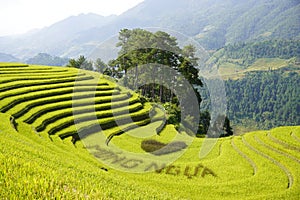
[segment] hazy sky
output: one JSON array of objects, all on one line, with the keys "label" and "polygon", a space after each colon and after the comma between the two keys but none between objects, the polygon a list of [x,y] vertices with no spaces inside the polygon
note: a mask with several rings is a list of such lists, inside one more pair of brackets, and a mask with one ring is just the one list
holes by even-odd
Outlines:
[{"label": "hazy sky", "polygon": [[116,14],[118,15],[131,8],[144,0],[0,0],[0,36],[14,34],[23,33],[33,29],[46,27],[58,21],[68,17],[72,15],[77,15],[81,13],[90,13],[90,12],[106,16],[112,14]]}]

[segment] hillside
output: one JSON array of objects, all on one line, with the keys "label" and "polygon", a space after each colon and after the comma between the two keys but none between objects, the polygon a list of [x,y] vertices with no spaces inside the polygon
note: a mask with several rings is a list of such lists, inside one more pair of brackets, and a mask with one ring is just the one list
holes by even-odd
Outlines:
[{"label": "hillside", "polygon": [[175,1],[167,0],[145,0],[145,1],[124,13],[118,16],[103,17],[93,14],[74,16],[56,23],[51,26],[35,32],[13,37],[4,37],[0,38],[0,52],[10,54],[22,59],[26,59],[42,52],[57,56],[75,57],[81,54],[89,56],[93,49],[109,38],[117,34],[121,29],[126,28],[161,27],[161,28],[173,30],[194,38],[203,46],[207,49],[218,49],[229,43],[256,41],[275,39],[299,39],[300,5],[298,0],[290,0],[284,1],[276,0],[272,1],[266,0],[250,0],[246,1],[228,0],[216,0],[212,1],[204,0],[179,0]]},{"label": "hillside", "polygon": [[[271,40],[261,42],[239,43],[227,45],[215,52],[213,52],[211,57],[208,61],[208,65],[213,65],[224,82],[227,102],[227,114],[229,118],[235,125],[250,128],[250,130],[264,129],[268,129],[280,126],[288,126],[300,124],[299,111],[300,92],[297,86],[300,81],[300,67],[299,63],[300,53],[300,45],[299,40]],[[207,86],[201,89],[203,102],[200,107],[204,110],[209,110],[211,102]],[[201,78],[206,81],[213,80],[218,77],[209,75]]]},{"label": "hillside", "polygon": [[[135,93],[116,84],[107,77],[91,72],[70,68],[29,65],[14,63],[0,63],[0,70],[0,189],[0,197],[6,199],[45,199],[197,199],[201,198],[214,199],[298,199],[300,183],[300,126],[281,127],[267,131],[257,131],[238,136],[218,139],[192,138],[184,133],[178,134],[172,125],[168,125],[161,131],[165,113],[157,106],[142,102]],[[142,142],[148,138],[166,143],[191,140],[185,150],[161,155],[152,155],[145,153],[141,147]],[[170,164],[165,159],[169,156],[179,156]],[[143,155],[135,158],[132,153]],[[125,173],[129,170],[141,173]],[[157,160],[148,162],[149,157]],[[132,154],[122,154],[124,150]],[[103,141],[99,135],[105,136]],[[109,144],[105,143],[110,138]]]},{"label": "hillside", "polygon": [[48,54],[44,53],[39,53],[39,54],[27,60],[26,61],[27,64],[45,65],[50,66],[64,66],[68,64],[69,60],[68,58],[63,58],[52,56]]},{"label": "hillside", "polygon": [[[300,159],[299,155],[300,127],[285,127],[263,132],[254,132],[241,136],[219,140],[209,155],[204,160],[197,157],[200,149],[204,139],[196,139],[185,155],[179,160],[164,169],[160,173],[130,174],[120,172],[104,166],[92,157],[85,149],[80,146],[74,147],[70,142],[62,142],[58,139],[51,140],[46,136],[36,135],[28,126],[21,124],[18,133],[10,126],[9,115],[0,114],[0,155],[1,159],[0,166],[0,196],[4,198],[42,198],[109,199],[196,199],[200,197],[212,199],[235,199],[240,198],[263,199],[297,199],[299,195]],[[198,165],[199,171],[196,175],[194,171]]]},{"label": "hillside", "polygon": [[234,80],[242,78],[248,73],[255,71],[266,71],[283,69],[287,72],[288,71],[295,72],[293,71],[299,72],[300,48],[300,40],[268,40],[266,41],[262,41],[245,43],[245,42],[238,43],[227,45],[213,53],[211,57],[208,62],[214,62],[220,73],[220,74],[224,80],[232,79]]},{"label": "hillside", "polygon": [[[117,16],[110,16],[106,17],[96,14],[90,13],[88,14],[81,14],[77,16],[71,16],[48,27],[23,34],[19,35],[0,37],[0,51],[5,53],[10,52],[14,55],[20,59],[24,61],[29,58],[34,56],[39,53],[44,52],[54,56],[61,56],[65,54],[75,46],[79,47],[81,44],[76,41],[80,34],[84,31],[91,30],[97,27],[101,27],[112,21]],[[0,60],[0,61],[4,62],[6,60]],[[87,43],[85,46],[89,46]],[[84,49],[80,49],[81,51]],[[82,53],[86,52],[86,50]]]},{"label": "hillside", "polygon": [[[0,78],[1,90],[0,105],[1,105],[0,112],[11,115],[14,123],[23,122],[31,125],[38,132],[43,132],[50,135],[56,135],[63,139],[70,138],[74,143],[78,140],[101,131],[105,130],[106,134],[111,137],[147,124],[155,124],[152,131],[155,131],[157,127],[161,126],[159,121],[164,118],[160,111],[156,109],[149,103],[142,103],[138,95],[126,89],[119,86],[105,78],[101,75],[93,72],[71,68],[21,65],[12,63],[4,66],[0,66]],[[150,119],[149,114],[155,117]]]},{"label": "hillside", "polygon": [[0,58],[1,62],[17,62],[20,60],[15,57],[9,54],[1,53],[0,54]]}]

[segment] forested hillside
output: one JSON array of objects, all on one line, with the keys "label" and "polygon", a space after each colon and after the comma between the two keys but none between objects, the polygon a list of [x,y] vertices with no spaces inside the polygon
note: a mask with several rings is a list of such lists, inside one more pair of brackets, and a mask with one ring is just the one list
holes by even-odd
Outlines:
[{"label": "forested hillside", "polygon": [[291,72],[286,74],[281,70],[276,71],[262,72],[255,72],[248,74],[245,78],[237,80],[230,80],[226,81],[226,91],[227,97],[229,118],[235,122],[241,124],[243,123],[246,118],[256,122],[259,128],[267,128],[286,125],[295,125],[300,124],[300,87],[296,87],[300,85],[300,78],[298,73]]},{"label": "forested hillside", "polygon": [[230,45],[225,46],[224,48],[218,56],[218,58],[222,58],[221,57],[227,61],[234,59],[239,59],[240,62],[233,62],[242,66],[247,67],[254,63],[257,59],[262,58],[274,58],[289,59],[295,57],[300,61],[300,40],[269,40],[261,42],[242,43],[238,43]]},{"label": "forested hillside", "polygon": [[239,42],[261,41],[275,39],[300,39],[300,4],[299,0],[249,0],[245,1],[235,0],[175,0],[145,0],[140,4],[124,13],[118,16],[111,16],[105,17],[94,14],[84,14],[68,18],[43,29],[30,33],[18,36],[0,37],[0,52],[11,54],[16,57],[25,60],[41,52],[44,52],[55,56],[74,57],[81,55],[88,57],[99,44],[117,34],[120,29],[126,28],[130,29],[134,28],[155,27],[176,31],[193,38],[199,42],[206,49],[213,50],[221,48],[227,44],[233,44]]},{"label": "forested hillside", "polygon": [[[299,64],[300,52],[300,40],[271,40],[262,42],[242,43],[228,45],[214,53],[211,61],[215,62],[225,83],[228,111],[228,116],[234,123],[239,125],[263,129],[279,126],[288,125],[295,125],[300,123],[300,90],[298,86],[300,85],[300,68]],[[209,91],[205,88],[201,91],[203,99],[202,109],[209,109],[210,100],[209,99]]]}]

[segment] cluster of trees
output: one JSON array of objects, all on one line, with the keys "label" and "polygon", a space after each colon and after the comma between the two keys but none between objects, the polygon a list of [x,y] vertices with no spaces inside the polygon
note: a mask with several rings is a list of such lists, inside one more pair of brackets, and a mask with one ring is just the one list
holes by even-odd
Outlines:
[{"label": "cluster of trees", "polygon": [[[94,64],[81,55],[77,60],[72,58],[67,66],[96,71],[113,77],[119,81],[119,83],[140,93],[146,101],[151,101],[161,103],[166,110],[168,117],[167,122],[174,125],[179,128],[181,122],[187,129],[190,126],[199,126],[197,135],[204,135],[208,134],[209,127],[215,127],[215,130],[222,132],[221,136],[233,135],[228,118],[222,118],[224,122],[221,127],[216,128],[216,123],[212,125],[210,123],[211,120],[209,112],[204,112],[200,114],[200,122],[196,122],[192,116],[186,116],[187,119],[181,119],[181,113],[183,110],[187,113],[193,113],[198,107],[201,101],[201,96],[196,88],[201,87],[202,83],[199,77],[199,71],[196,67],[198,58],[195,57],[196,50],[194,46],[188,45],[182,48],[178,47],[177,39],[164,32],[160,31],[153,33],[149,31],[141,29],[132,29],[134,30],[122,29],[119,34],[119,41],[117,45],[120,49],[117,59],[109,61],[108,66],[98,58]],[[196,95],[198,103],[197,108],[194,108],[192,104],[185,104],[190,97],[191,92]],[[176,92],[187,94],[184,99],[180,99],[176,96]],[[183,79],[187,80],[192,87],[186,87]],[[167,87],[161,82],[166,83]],[[164,69],[167,67],[170,71]],[[157,82],[154,80],[161,80]],[[146,80],[152,80],[149,82]]]},{"label": "cluster of trees", "polygon": [[261,42],[243,43],[239,43],[225,46],[224,49],[219,57],[225,57],[228,59],[241,59],[242,61],[241,65],[248,66],[254,63],[256,59],[261,58],[278,58],[287,59],[295,57],[299,60],[300,58],[300,40],[270,40]]},{"label": "cluster of trees", "polygon": [[[296,66],[299,62],[300,58],[300,40],[271,40],[261,42],[243,43],[228,45],[216,52],[214,55],[219,65],[223,62],[231,62],[244,68],[246,68],[260,58],[280,58],[285,59],[296,58],[296,63],[288,66],[279,70],[260,71],[247,73],[245,77],[241,79],[224,81],[225,83],[228,111],[228,118],[236,124],[247,126],[254,126],[261,129],[269,129],[278,126],[296,125],[300,123],[300,109],[299,105],[300,99],[300,91],[298,86],[300,81],[298,72]],[[202,100],[201,110],[210,110],[210,95],[206,85],[200,88]]]},{"label": "cluster of trees", "polygon": [[[139,91],[142,95],[146,97],[151,101],[155,101],[163,104],[167,112],[168,116],[167,122],[174,125],[179,128],[179,123],[184,123],[185,126],[198,124],[199,126],[196,135],[201,136],[206,135],[210,137],[225,137],[233,134],[229,119],[225,116],[219,116],[211,125],[211,117],[209,111],[200,112],[200,122],[194,122],[192,116],[186,116],[186,119],[181,119],[181,113],[183,108],[188,113],[192,113],[195,108],[191,105],[186,105],[179,101],[173,91],[180,90],[184,91],[188,94],[190,94],[188,90],[178,76],[180,73],[193,87],[193,93],[197,95],[198,105],[201,101],[201,97],[199,91],[195,88],[202,87],[202,82],[199,77],[199,69],[196,68],[198,59],[195,55],[196,50],[194,46],[188,45],[180,48],[177,43],[177,39],[164,32],[160,31],[154,33],[141,29],[132,29],[134,30],[122,29],[119,35],[119,43],[116,45],[121,48],[117,59],[110,61],[109,65],[111,71],[119,77],[124,77],[124,85]],[[139,87],[139,82],[143,83],[144,79],[149,79],[150,76],[150,80],[161,79],[167,82],[171,83],[172,90],[160,84],[146,84]],[[167,66],[177,73],[174,74],[164,71],[162,66]],[[146,67],[138,68],[138,67],[146,64]],[[185,98],[190,98],[187,94]],[[154,65],[147,65],[151,63]]]},{"label": "cluster of trees", "polygon": [[202,137],[206,135],[209,137],[215,138],[218,137],[227,137],[233,135],[233,131],[231,126],[230,121],[228,117],[224,115],[218,115],[216,119],[212,120],[209,111],[205,110],[200,113],[200,121],[198,130],[197,135],[198,137]]},{"label": "cluster of trees", "polygon": [[105,64],[99,57],[95,62],[90,61],[85,57],[82,55],[77,59],[70,59],[68,64],[65,66],[70,67],[72,67],[80,69],[88,70],[97,72],[102,73],[106,73],[106,70],[108,70],[107,66],[106,62]]},{"label": "cluster of trees", "polygon": [[[195,109],[193,104],[185,105],[186,99],[191,98],[189,94],[196,94],[198,103],[197,107],[201,101],[200,93],[193,87],[186,87],[183,78],[193,85],[202,86],[202,83],[198,75],[199,71],[195,66],[197,63],[197,59],[195,56],[196,49],[191,45],[180,48],[177,43],[177,39],[164,32],[160,31],[153,33],[149,31],[141,29],[132,29],[134,30],[122,29],[119,34],[119,41],[117,46],[121,48],[117,58],[109,62],[109,71],[111,71],[113,76],[119,77],[124,85],[140,93],[150,101],[158,102],[164,105],[168,115],[168,122],[174,124],[179,128],[179,124],[188,121],[185,125],[192,125],[200,122],[194,122],[193,119],[181,119],[182,108],[187,113],[193,113]],[[187,94],[179,99],[176,93]]]},{"label": "cluster of trees", "polygon": [[261,128],[267,129],[278,126],[296,125],[300,124],[300,104],[299,106],[300,98],[300,87],[296,87],[300,85],[300,79],[299,74],[295,72],[291,72],[287,74],[282,70],[276,70],[278,71],[258,72],[254,72],[247,74],[245,78],[238,80],[230,80],[226,81],[226,88],[228,107],[228,114],[230,119],[237,123],[242,123],[244,119],[249,119],[255,121],[258,127]]},{"label": "cluster of trees", "polygon": [[[110,71],[114,72],[113,75],[117,75],[117,77],[124,77],[124,85],[128,87],[141,90],[142,94],[152,100],[158,98],[160,102],[176,102],[176,98],[172,92],[161,85],[159,86],[154,84],[146,85],[136,88],[139,84],[141,82],[147,78],[151,77],[152,80],[159,79],[169,79],[168,81],[173,83],[174,88],[179,88],[179,80],[170,74],[163,70],[163,66],[168,66],[182,75],[189,83],[201,86],[202,83],[198,76],[198,69],[194,67],[196,65],[197,59],[195,56],[195,48],[191,45],[186,46],[181,49],[177,43],[177,39],[164,32],[160,31],[153,33],[149,31],[141,29],[132,29],[134,30],[122,29],[119,34],[119,42],[116,46],[121,47],[118,58],[109,62]],[[154,72],[160,72],[161,77],[153,77]],[[137,67],[145,65],[148,65],[142,69]],[[195,93],[198,94],[198,93],[195,89]],[[200,102],[200,96],[198,96],[199,100]]]}]

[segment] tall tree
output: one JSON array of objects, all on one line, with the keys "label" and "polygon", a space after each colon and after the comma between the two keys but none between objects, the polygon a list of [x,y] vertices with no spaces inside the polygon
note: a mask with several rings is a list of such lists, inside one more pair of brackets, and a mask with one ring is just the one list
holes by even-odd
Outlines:
[{"label": "tall tree", "polygon": [[[149,65],[147,69],[143,69],[143,71],[138,71],[138,66],[153,63],[168,66],[182,74],[191,84],[202,85],[201,81],[198,76],[198,69],[194,67],[193,63],[196,63],[195,52],[195,48],[191,45],[184,48],[184,50],[179,47],[177,43],[177,39],[164,32],[160,31],[154,33],[141,29],[132,29],[134,30],[122,29],[119,34],[119,43],[116,45],[121,48],[117,59],[110,62],[112,68],[123,71],[124,77],[124,85],[133,87],[138,85],[139,80],[146,76],[151,77],[153,76],[153,71],[159,71],[159,77],[153,77],[153,80],[159,78],[162,80],[168,79],[174,82],[174,89],[177,83],[173,79],[176,77],[170,77],[159,65]],[[161,85],[159,86],[152,84],[140,88],[143,94],[155,99],[155,96],[158,96],[161,102],[171,101],[175,97],[172,92]],[[136,68],[131,70],[131,74],[128,74],[128,68]],[[200,96],[196,90],[195,91],[198,95],[198,100],[201,101]],[[184,57],[183,55],[187,55],[189,57]]]},{"label": "tall tree", "polygon": [[108,66],[106,63],[99,58],[95,61],[94,65],[95,67],[95,71],[99,72],[100,73],[104,73],[106,70]]},{"label": "tall tree", "polygon": [[77,60],[75,59],[70,59],[68,65],[67,63],[67,67],[72,67],[81,69],[90,70],[92,71],[93,70],[93,66],[92,62],[88,61],[82,54]]}]

